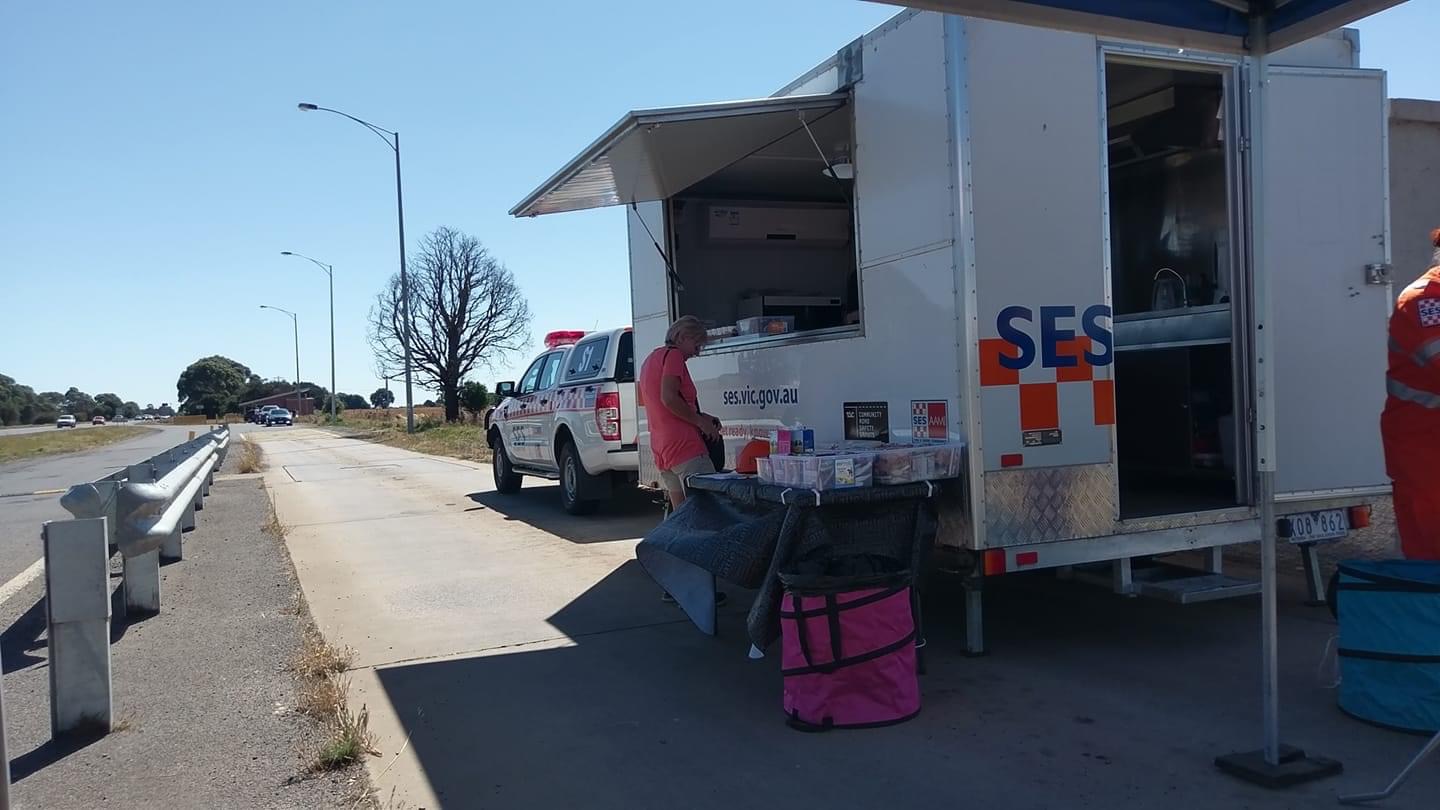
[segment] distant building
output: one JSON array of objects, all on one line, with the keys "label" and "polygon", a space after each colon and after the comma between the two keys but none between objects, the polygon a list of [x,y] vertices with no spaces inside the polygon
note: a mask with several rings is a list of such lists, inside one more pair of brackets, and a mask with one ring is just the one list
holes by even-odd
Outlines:
[{"label": "distant building", "polygon": [[240,411],[243,415],[253,409],[272,404],[290,410],[295,416],[303,416],[312,414],[316,411],[314,398],[309,395],[311,388],[294,390],[244,402],[239,403]]}]

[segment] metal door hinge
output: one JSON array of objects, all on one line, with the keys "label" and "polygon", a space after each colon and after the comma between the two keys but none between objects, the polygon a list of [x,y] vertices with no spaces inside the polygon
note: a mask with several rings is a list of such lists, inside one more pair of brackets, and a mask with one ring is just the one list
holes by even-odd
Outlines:
[{"label": "metal door hinge", "polygon": [[1239,152],[1244,153],[1249,151],[1250,147],[1250,138],[1242,136],[1237,141],[1237,148]]},{"label": "metal door hinge", "polygon": [[1370,285],[1388,285],[1391,281],[1391,276],[1392,266],[1387,263],[1370,263],[1365,266],[1366,283]]}]

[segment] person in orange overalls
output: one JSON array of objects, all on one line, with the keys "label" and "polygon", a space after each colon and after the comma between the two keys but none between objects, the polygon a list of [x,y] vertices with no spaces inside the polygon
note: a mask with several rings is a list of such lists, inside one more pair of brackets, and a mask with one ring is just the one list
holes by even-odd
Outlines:
[{"label": "person in orange overalls", "polygon": [[1389,323],[1389,358],[1386,384],[1388,396],[1382,415],[1381,426],[1388,475],[1392,478],[1394,507],[1403,556],[1410,559],[1440,560],[1440,227],[1430,233],[1435,252],[1429,270],[1401,292]]}]

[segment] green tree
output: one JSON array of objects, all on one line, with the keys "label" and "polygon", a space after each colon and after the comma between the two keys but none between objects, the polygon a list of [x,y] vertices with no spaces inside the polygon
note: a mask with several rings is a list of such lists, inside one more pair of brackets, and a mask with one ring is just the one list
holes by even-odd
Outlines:
[{"label": "green tree", "polygon": [[33,423],[39,401],[32,388],[17,383],[13,378],[0,374],[0,424],[8,425]]},{"label": "green tree", "polygon": [[[177,392],[180,398],[182,412],[189,414],[202,414],[213,417],[234,411],[251,375],[248,368],[226,357],[215,355],[197,360],[184,370],[177,381]],[[162,404],[161,413],[168,408],[168,404]]]},{"label": "green tree", "polygon": [[64,394],[57,392],[50,391],[40,393],[37,397],[37,403],[33,414],[33,418],[27,421],[36,424],[40,424],[52,422],[60,415],[64,400]]},{"label": "green tree", "polygon": [[96,411],[108,419],[112,419],[119,415],[121,415],[124,407],[124,401],[114,393],[103,393],[95,397]]},{"label": "green tree", "polygon": [[135,401],[126,401],[122,407],[122,415],[128,419],[133,419],[140,414],[140,407]]},{"label": "green tree", "polygon": [[368,409],[370,405],[366,398],[360,395],[340,393],[338,396],[340,404],[346,409],[356,409],[354,410]]},{"label": "green tree", "polygon": [[490,397],[487,387],[480,382],[468,381],[461,386],[459,394],[461,403],[465,410],[469,411],[477,419],[489,405]]},{"label": "green tree", "polygon": [[391,391],[386,388],[381,388],[374,391],[370,397],[370,401],[373,407],[382,409],[390,407],[394,401],[394,397]]},{"label": "green tree", "polygon": [[88,394],[73,386],[65,392],[61,407],[62,412],[75,415],[78,421],[88,421],[97,409],[95,400]]},{"label": "green tree", "polygon": [[156,415],[164,417],[170,417],[175,415],[175,410],[167,403],[162,403],[156,410]]}]

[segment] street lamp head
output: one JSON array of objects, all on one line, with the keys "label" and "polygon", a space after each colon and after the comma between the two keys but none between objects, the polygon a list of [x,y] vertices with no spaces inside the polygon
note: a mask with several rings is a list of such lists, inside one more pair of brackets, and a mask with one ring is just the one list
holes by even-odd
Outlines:
[{"label": "street lamp head", "polygon": [[315,111],[319,109],[318,106],[312,103],[299,103],[297,106],[300,111]]},{"label": "street lamp head", "polygon": [[281,255],[287,256],[296,255],[289,251],[283,251],[282,250]]}]

